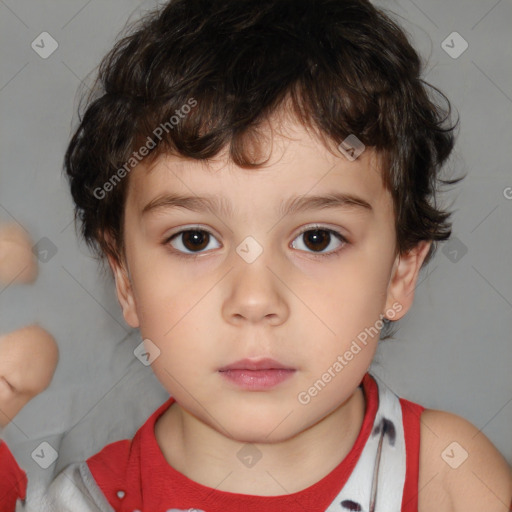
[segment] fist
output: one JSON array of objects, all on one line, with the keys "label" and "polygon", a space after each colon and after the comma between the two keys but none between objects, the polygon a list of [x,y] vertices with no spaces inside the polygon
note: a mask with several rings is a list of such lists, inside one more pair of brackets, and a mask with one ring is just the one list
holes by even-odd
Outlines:
[{"label": "fist", "polygon": [[[58,361],[58,348],[54,339],[47,331],[36,325],[31,325],[13,332],[0,336],[0,428],[5,427],[27,402],[49,386]],[[23,229],[16,224],[0,225],[0,281],[8,284],[15,283],[32,283],[37,277],[37,264],[31,249],[32,244],[30,238]]]},{"label": "fist", "polygon": [[27,402],[48,387],[58,362],[58,349],[55,340],[47,331],[36,325],[32,325],[7,334],[0,337],[0,427],[5,427]]}]

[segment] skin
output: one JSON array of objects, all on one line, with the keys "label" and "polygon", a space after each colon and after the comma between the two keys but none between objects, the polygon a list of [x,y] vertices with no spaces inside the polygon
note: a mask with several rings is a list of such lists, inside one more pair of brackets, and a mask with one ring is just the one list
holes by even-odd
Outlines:
[{"label": "skin", "polygon": [[27,234],[21,227],[13,223],[0,226],[0,281],[7,284],[14,282],[21,284],[28,284],[35,281],[37,274],[37,264],[34,256],[31,250],[31,241]]},{"label": "skin", "polygon": [[[297,395],[311,387],[350,346],[355,337],[393,309],[395,321],[404,316],[412,304],[419,270],[431,244],[423,242],[402,257],[396,254],[393,204],[389,191],[383,187],[378,156],[369,148],[353,162],[331,152],[298,123],[286,118],[274,133],[270,160],[264,168],[249,170],[235,166],[224,152],[207,163],[164,155],[148,166],[143,162],[130,173],[123,224],[125,245],[121,260],[109,257],[124,318],[161,352],[151,365],[157,377],[176,402],[155,424],[156,439],[167,461],[181,473],[200,484],[228,492],[261,495],[277,495],[300,491],[326,476],[350,451],[361,427],[365,409],[364,395],[358,386],[371,363],[379,340],[377,335],[307,404],[299,403]],[[240,389],[220,375],[219,368],[241,359],[270,357],[296,370],[291,378],[268,390],[256,392]],[[371,204],[372,212],[356,207],[314,210],[282,216],[277,212],[282,201],[294,196],[323,195],[332,190],[357,195]],[[223,213],[161,207],[142,215],[145,205],[171,192],[195,196],[211,194],[231,202],[235,213],[231,218]],[[317,225],[340,232],[348,241],[344,246],[333,235],[324,246],[310,244],[300,231]],[[181,235],[168,239],[183,229],[200,229],[210,232],[196,259],[190,256],[196,246]],[[254,238],[264,251],[250,264],[235,251],[248,235]],[[245,443],[254,443],[263,457],[251,468],[243,467],[236,454]],[[318,255],[338,251],[338,256],[323,257]]]},{"label": "skin", "polygon": [[51,382],[58,360],[58,347],[52,335],[38,325],[31,325],[4,335],[0,337],[0,426],[4,428],[29,401],[48,387]]},{"label": "skin", "polygon": [[[0,336],[0,428],[5,427],[30,400],[47,388],[51,381],[58,362],[58,347],[52,335],[38,325],[31,325]],[[31,249],[32,243],[26,232],[16,224],[8,224],[0,227],[0,281],[8,285],[15,283],[27,284],[33,282],[37,276],[37,265]]]}]

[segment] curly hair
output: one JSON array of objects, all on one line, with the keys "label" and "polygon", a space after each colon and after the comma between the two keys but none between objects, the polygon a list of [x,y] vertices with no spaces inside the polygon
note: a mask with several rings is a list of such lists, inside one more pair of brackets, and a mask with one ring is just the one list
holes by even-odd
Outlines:
[{"label": "curly hair", "polygon": [[[383,156],[383,183],[391,193],[394,207],[397,251],[402,255],[423,240],[433,241],[424,266],[436,251],[436,242],[448,239],[451,233],[450,213],[437,207],[436,194],[440,184],[452,184],[462,179],[442,180],[438,174],[453,149],[456,123],[451,124],[451,104],[443,93],[420,78],[422,63],[403,30],[385,13],[364,0],[173,0],[141,18],[101,61],[96,84],[66,152],[64,165],[75,204],[75,222],[81,221],[81,235],[101,260],[108,254],[119,260],[123,254],[123,222],[128,172],[140,159],[137,148],[145,147],[144,158],[151,160],[164,153],[202,160],[212,158],[226,147],[233,162],[243,168],[257,168],[265,163],[254,158],[254,143],[258,141],[258,126],[285,105],[301,124],[314,132],[330,147],[353,134],[368,147],[374,148]],[[445,108],[435,101],[434,94],[445,102]]]}]

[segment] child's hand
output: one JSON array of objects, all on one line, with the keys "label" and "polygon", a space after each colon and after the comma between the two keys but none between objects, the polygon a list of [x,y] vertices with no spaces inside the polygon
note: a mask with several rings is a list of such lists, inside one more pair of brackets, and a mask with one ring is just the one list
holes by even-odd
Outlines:
[{"label": "child's hand", "polygon": [[0,337],[0,427],[5,427],[27,402],[48,387],[53,376],[58,360],[58,349],[55,340],[47,331],[36,325],[31,325]]},{"label": "child's hand", "polygon": [[6,224],[0,227],[0,282],[8,284],[13,282],[24,283],[32,283],[35,279],[37,275],[37,264],[31,249],[31,242],[28,236],[22,228],[15,224]]},{"label": "child's hand", "polygon": [[[58,361],[58,348],[54,339],[47,331],[36,325],[32,325],[7,334],[0,337],[0,428],[5,427],[27,402],[49,386]],[[37,275],[37,264],[31,249],[32,245],[30,239],[23,229],[14,224],[0,226],[0,281],[9,284],[14,282],[23,283],[30,283],[34,281]]]}]

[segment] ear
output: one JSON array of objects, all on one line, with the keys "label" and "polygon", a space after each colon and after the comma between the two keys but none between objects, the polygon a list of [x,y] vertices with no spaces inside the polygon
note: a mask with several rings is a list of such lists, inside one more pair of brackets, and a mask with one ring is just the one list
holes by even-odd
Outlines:
[{"label": "ear", "polygon": [[119,261],[109,254],[107,257],[115,279],[117,297],[122,309],[124,318],[128,325],[136,329],[140,325],[135,303],[131,281],[125,263]]},{"label": "ear", "polygon": [[[386,303],[386,311],[390,309],[396,312],[392,320],[397,320],[405,315],[412,305],[413,301],[416,284],[421,266],[430,249],[431,241],[421,241],[406,254],[397,256],[392,271],[388,288]],[[401,304],[401,309],[397,310],[392,304]]]}]

